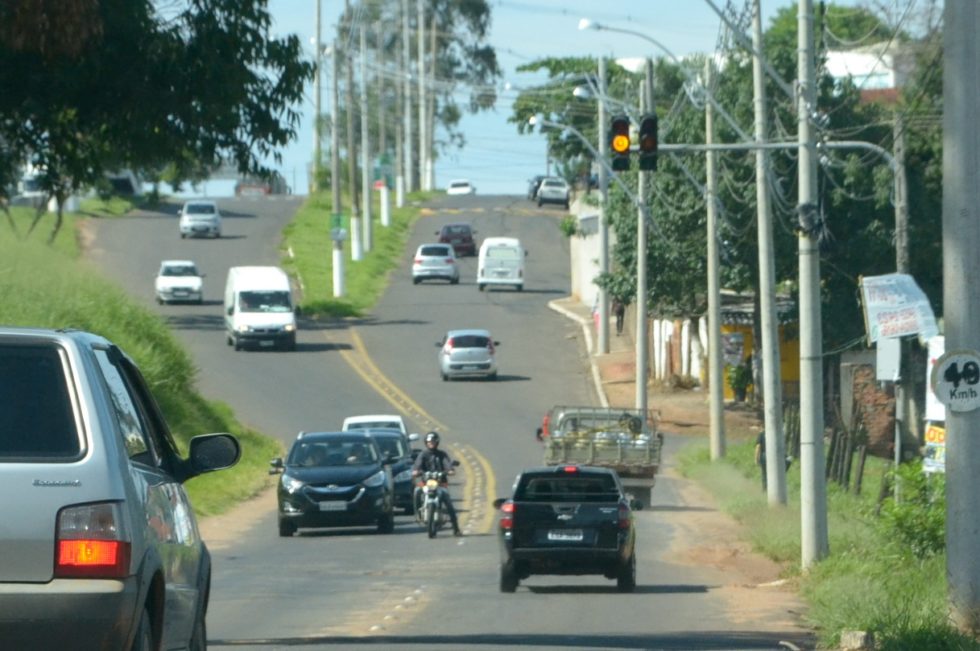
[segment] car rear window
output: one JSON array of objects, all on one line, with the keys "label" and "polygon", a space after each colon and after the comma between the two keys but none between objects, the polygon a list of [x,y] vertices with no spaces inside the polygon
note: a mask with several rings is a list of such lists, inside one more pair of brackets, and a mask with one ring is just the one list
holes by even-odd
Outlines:
[{"label": "car rear window", "polygon": [[445,227],[444,232],[451,235],[470,235],[471,230],[468,226],[463,225],[459,226],[449,226]]},{"label": "car rear window", "polygon": [[81,453],[81,443],[74,416],[72,397],[66,379],[66,369],[60,349],[50,346],[19,345],[0,347],[0,420],[0,461],[42,461],[56,459],[74,459]]},{"label": "car rear window", "polygon": [[470,335],[459,335],[451,338],[451,345],[455,348],[485,348],[489,347],[489,340],[486,336]]},{"label": "car rear window", "polygon": [[514,260],[519,259],[519,255],[518,250],[512,247],[491,247],[486,250],[486,257],[489,258],[505,260]]},{"label": "car rear window", "polygon": [[619,491],[612,477],[608,475],[602,476],[576,477],[559,477],[551,476],[535,476],[523,478],[515,493],[514,499],[522,501],[567,502],[598,502],[619,501]]},{"label": "car rear window", "polygon": [[449,255],[449,247],[445,246],[426,246],[421,249],[420,255],[424,256],[441,257]]}]

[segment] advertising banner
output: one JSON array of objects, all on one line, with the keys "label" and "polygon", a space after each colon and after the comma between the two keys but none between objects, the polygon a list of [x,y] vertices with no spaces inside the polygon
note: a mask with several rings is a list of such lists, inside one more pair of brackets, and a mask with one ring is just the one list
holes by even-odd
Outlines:
[{"label": "advertising banner", "polygon": [[886,338],[919,335],[924,341],[939,334],[934,314],[926,296],[918,286],[910,275],[896,273],[879,276],[869,276],[861,278],[861,293],[865,316],[867,337],[870,343]]}]

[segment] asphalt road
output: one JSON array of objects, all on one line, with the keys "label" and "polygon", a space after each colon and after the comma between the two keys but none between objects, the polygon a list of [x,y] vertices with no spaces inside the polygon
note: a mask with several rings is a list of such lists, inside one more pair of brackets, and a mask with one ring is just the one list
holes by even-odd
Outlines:
[{"label": "asphalt road", "polygon": [[[618,594],[614,583],[601,577],[531,577],[513,595],[498,592],[497,545],[489,500],[506,494],[520,468],[539,464],[541,451],[532,433],[551,404],[595,402],[577,326],[548,308],[547,302],[570,293],[567,242],[558,229],[560,208],[538,209],[521,197],[442,197],[418,223],[399,266],[373,313],[365,319],[300,329],[297,352],[235,352],[225,344],[220,305],[225,276],[230,265],[278,263],[279,233],[299,204],[291,199],[218,200],[225,217],[221,240],[180,240],[174,215],[152,214],[94,223],[90,259],[128,292],[166,319],[198,365],[201,392],[231,405],[241,420],[287,443],[301,429],[337,429],[345,415],[403,411],[416,432],[438,427],[446,448],[465,462],[453,489],[468,536],[427,539],[411,518],[399,515],[394,535],[379,535],[368,529],[319,530],[283,540],[277,536],[274,497],[256,500],[220,543],[212,544],[214,574],[207,629],[211,646],[255,649],[348,647],[424,648],[775,649],[787,635],[756,621],[736,617],[717,589],[727,579],[713,568],[678,564],[667,554],[680,534],[659,515],[685,507],[673,480],[659,480],[652,506],[638,515],[638,588],[634,594]],[[528,251],[525,290],[478,290],[474,283],[476,258],[463,258],[460,284],[411,284],[410,261],[417,244],[432,240],[439,225],[454,221],[470,222],[479,239],[494,235],[519,236]],[[498,341],[499,381],[441,381],[436,364],[436,342],[446,330],[460,327],[487,327]],[[156,306],[151,288],[160,259],[193,258],[206,275],[204,306]]]}]

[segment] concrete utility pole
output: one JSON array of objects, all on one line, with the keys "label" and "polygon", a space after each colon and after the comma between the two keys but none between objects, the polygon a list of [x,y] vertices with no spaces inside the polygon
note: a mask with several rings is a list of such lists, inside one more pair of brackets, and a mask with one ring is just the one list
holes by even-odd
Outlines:
[{"label": "concrete utility pole", "polygon": [[[645,211],[640,207],[637,216],[637,285],[636,310],[636,408],[645,413],[647,406],[648,350],[647,305],[647,227]],[[653,85],[653,68],[651,59],[645,59],[645,79],[641,87],[641,113],[655,112]],[[641,207],[646,205],[647,185],[652,182],[650,172],[638,171],[638,195]]]},{"label": "concrete utility pole", "polygon": [[[600,164],[598,177],[600,196],[600,218],[599,229],[600,245],[599,270],[601,274],[606,274],[610,271],[609,254],[608,177],[605,166]],[[601,162],[607,159],[607,134],[609,129],[605,109],[606,77],[606,60],[601,55],[598,60],[598,136],[598,149]],[[603,287],[599,287],[598,354],[608,354],[610,350],[609,327],[609,292]]]},{"label": "concrete utility pole", "polygon": [[[785,438],[783,434],[781,373],[779,341],[779,323],[775,295],[775,259],[767,177],[767,152],[760,147],[756,153],[757,227],[761,321],[761,351],[763,363],[763,385],[767,487],[768,504],[784,506],[787,502]],[[753,0],[753,51],[761,54],[753,56],[755,141],[760,144],[767,141],[767,113],[764,70],[762,61],[763,35],[760,0]]]},{"label": "concrete utility pole", "polygon": [[402,72],[404,81],[403,104],[402,108],[404,124],[403,142],[404,146],[404,191],[408,193],[413,192],[415,188],[414,182],[412,112],[412,73],[410,40],[411,36],[409,14],[409,0],[402,0],[402,46],[404,67]]},{"label": "concrete utility pole", "polygon": [[[340,179],[339,144],[339,134],[336,116],[338,111],[339,99],[338,64],[338,48],[336,40],[331,50],[331,99],[330,103],[331,125],[331,204],[332,216],[338,216],[342,214]],[[343,246],[343,238],[335,237],[333,241],[332,258],[333,282],[333,294],[335,298],[343,297],[346,293],[345,284],[345,268]]]},{"label": "concrete utility pole", "polygon": [[[404,131],[403,122],[395,119],[395,143],[394,162],[395,184],[395,203],[398,208],[403,207],[405,202],[404,155]],[[395,113],[404,106],[403,93],[403,84],[395,83],[396,92],[395,105]],[[402,48],[397,48],[396,70],[404,74],[405,66]],[[400,22],[400,18],[396,23],[396,34],[397,26]]]},{"label": "concrete utility pole", "polygon": [[[346,70],[346,82],[345,97],[346,109],[348,190],[350,194],[351,207],[350,230],[351,252],[351,260],[358,261],[362,259],[359,198],[358,194],[356,165],[357,153],[354,136],[353,61],[349,47],[345,52]],[[349,0],[346,0],[346,15],[351,16]]]},{"label": "concrete utility pole", "polygon": [[822,332],[820,294],[820,263],[818,243],[814,230],[819,218],[816,203],[817,173],[816,142],[810,116],[816,108],[816,97],[812,0],[798,0],[798,76],[799,208],[800,233],[798,237],[799,269],[800,363],[801,513],[802,566],[806,570],[829,553],[823,442],[824,429],[823,406]]},{"label": "concrete utility pole", "polygon": [[384,71],[385,64],[384,51],[384,37],[385,33],[383,21],[379,20],[377,24],[376,45],[376,64],[378,116],[378,145],[377,149],[380,156],[384,156],[387,152],[386,115],[384,96],[385,98],[386,81]]},{"label": "concrete utility pole", "polygon": [[[717,215],[717,177],[715,152],[709,151],[706,155],[706,190],[705,194],[707,211],[708,331],[709,384],[710,402],[710,453],[712,461],[724,458],[726,451],[726,443],[724,419],[723,370],[723,361],[721,337],[721,302]],[[706,143],[710,145],[714,142],[713,110],[710,102],[705,102],[705,123]],[[713,63],[710,57],[705,63],[705,87],[710,94],[712,86]]]},{"label": "concrete utility pole", "polygon": [[361,176],[363,209],[362,242],[364,253],[370,252],[373,248],[372,213],[372,184],[371,151],[369,142],[368,95],[367,90],[369,82],[367,68],[367,46],[366,35],[367,27],[362,20],[360,27],[360,103],[361,159],[362,171]]},{"label": "concrete utility pole", "polygon": [[435,114],[436,88],[437,34],[436,16],[433,14],[430,25],[430,57],[431,61],[428,88],[426,116],[427,125],[425,147],[425,157],[426,163],[425,172],[427,189],[431,191],[435,188],[434,163]]},{"label": "concrete utility pole", "polygon": [[424,0],[417,0],[417,32],[418,108],[418,116],[419,134],[418,143],[420,188],[424,191],[431,190],[426,185],[426,177],[425,170],[427,169],[426,150],[425,144],[427,140],[426,97],[425,38],[425,13]]},{"label": "concrete utility pole", "polygon": [[[943,266],[946,350],[980,351],[980,282],[980,255],[980,189],[977,184],[980,173],[980,134],[975,127],[976,108],[980,102],[978,79],[980,68],[980,48],[975,36],[980,28],[980,6],[973,0],[946,0],[944,9],[943,160]],[[977,552],[980,512],[978,505],[977,478],[980,474],[980,411],[956,411],[946,408],[946,500],[947,576],[952,620],[961,630],[974,633],[980,629],[980,556]]]},{"label": "concrete utility pole", "polygon": [[319,191],[319,174],[321,162],[321,133],[320,128],[321,106],[321,70],[323,57],[321,35],[321,0],[316,0],[315,53],[315,70],[314,89],[315,101],[314,126],[314,158],[312,167],[313,177],[309,184],[311,191],[315,192]]}]

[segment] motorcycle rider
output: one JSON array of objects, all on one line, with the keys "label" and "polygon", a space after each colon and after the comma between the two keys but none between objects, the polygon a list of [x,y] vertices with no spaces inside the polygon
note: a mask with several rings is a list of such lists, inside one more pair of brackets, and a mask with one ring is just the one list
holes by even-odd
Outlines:
[{"label": "motorcycle rider", "polygon": [[[455,475],[454,463],[447,453],[439,449],[440,437],[436,431],[429,431],[425,437],[426,448],[417,457],[413,466],[413,477],[419,476],[425,472],[442,472],[447,475]],[[444,486],[440,485],[438,494],[440,501],[448,514],[452,524],[454,536],[462,536],[458,523],[457,516],[448,491]],[[416,507],[419,502],[420,489],[416,488]]]}]

